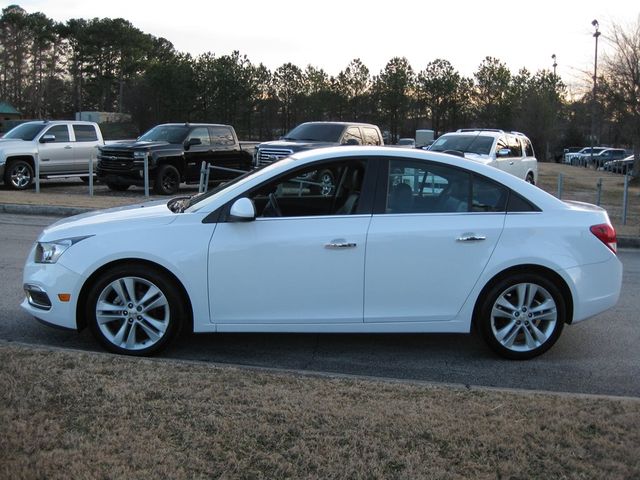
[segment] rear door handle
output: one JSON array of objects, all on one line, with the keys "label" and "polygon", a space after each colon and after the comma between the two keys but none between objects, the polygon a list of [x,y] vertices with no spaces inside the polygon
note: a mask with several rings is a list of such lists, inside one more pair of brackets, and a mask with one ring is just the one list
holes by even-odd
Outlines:
[{"label": "rear door handle", "polygon": [[466,233],[455,239],[460,242],[466,242],[481,241],[486,240],[486,236],[482,235],[478,235],[473,233]]},{"label": "rear door handle", "polygon": [[63,148],[65,149],[72,149],[72,146],[68,145]]}]

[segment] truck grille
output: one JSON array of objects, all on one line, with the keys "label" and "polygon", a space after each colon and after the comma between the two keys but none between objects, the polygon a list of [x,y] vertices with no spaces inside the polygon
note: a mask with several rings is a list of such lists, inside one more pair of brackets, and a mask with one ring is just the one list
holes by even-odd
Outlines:
[{"label": "truck grille", "polygon": [[260,148],[257,153],[257,166],[261,166],[270,164],[276,161],[291,155],[293,151],[289,149],[275,148]]},{"label": "truck grille", "polygon": [[100,169],[112,171],[123,171],[130,170],[133,166],[133,151],[127,151],[103,149],[98,156],[99,164]]}]

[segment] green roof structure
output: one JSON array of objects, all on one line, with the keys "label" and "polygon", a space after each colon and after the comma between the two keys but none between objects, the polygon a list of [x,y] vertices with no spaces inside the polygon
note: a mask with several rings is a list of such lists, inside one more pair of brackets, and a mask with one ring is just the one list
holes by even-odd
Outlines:
[{"label": "green roof structure", "polygon": [[0,115],[5,114],[16,115],[20,115],[20,112],[16,110],[13,106],[6,102],[2,101],[0,101]]}]

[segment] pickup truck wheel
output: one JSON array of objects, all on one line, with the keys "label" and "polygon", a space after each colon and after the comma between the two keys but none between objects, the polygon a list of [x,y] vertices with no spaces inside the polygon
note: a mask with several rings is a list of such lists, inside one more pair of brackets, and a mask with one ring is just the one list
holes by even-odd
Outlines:
[{"label": "pickup truck wheel", "polygon": [[174,195],[178,190],[180,182],[180,175],[177,169],[172,165],[162,165],[158,167],[155,180],[154,187],[155,193],[163,195]]},{"label": "pickup truck wheel", "polygon": [[317,176],[316,182],[320,185],[314,185],[312,188],[312,192],[324,196],[328,196],[332,195],[335,190],[335,181],[334,176],[331,170],[326,169],[321,171]]},{"label": "pickup truck wheel", "polygon": [[116,191],[126,191],[129,187],[131,185],[125,184],[124,184],[107,183],[107,188],[108,186],[109,190]]},{"label": "pickup truck wheel", "polygon": [[5,172],[5,176],[4,180],[6,185],[13,189],[22,190],[29,188],[33,182],[34,178],[34,174],[32,166],[27,161],[21,160],[14,160],[9,163]]}]

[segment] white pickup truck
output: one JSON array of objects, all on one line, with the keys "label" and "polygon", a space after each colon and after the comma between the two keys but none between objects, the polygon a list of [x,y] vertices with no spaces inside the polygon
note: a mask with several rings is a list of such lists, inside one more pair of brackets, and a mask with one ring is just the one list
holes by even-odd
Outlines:
[{"label": "white pickup truck", "polygon": [[88,180],[89,170],[89,161],[93,160],[95,168],[97,147],[105,145],[99,126],[95,123],[80,121],[32,121],[20,124],[5,134],[0,140],[0,177],[9,188],[22,190],[30,187],[35,177],[35,162],[39,157],[39,178],[49,178],[59,176],[77,176]]}]

